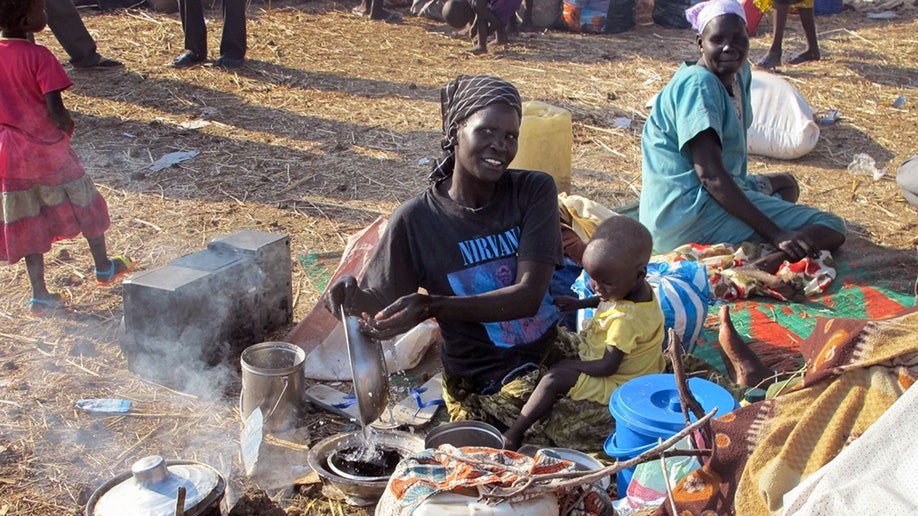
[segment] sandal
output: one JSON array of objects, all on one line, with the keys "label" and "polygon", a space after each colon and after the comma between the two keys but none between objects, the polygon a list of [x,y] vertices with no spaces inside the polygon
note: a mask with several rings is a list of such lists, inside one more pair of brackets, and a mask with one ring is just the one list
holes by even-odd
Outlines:
[{"label": "sandal", "polygon": [[68,296],[55,293],[50,295],[51,297],[47,299],[31,298],[28,303],[29,313],[34,316],[44,316],[48,311],[64,307],[68,301]]},{"label": "sandal", "polygon": [[95,270],[96,279],[98,284],[102,286],[106,286],[111,284],[123,276],[129,273],[134,269],[136,262],[127,256],[121,255],[111,257],[109,270],[105,271]]}]

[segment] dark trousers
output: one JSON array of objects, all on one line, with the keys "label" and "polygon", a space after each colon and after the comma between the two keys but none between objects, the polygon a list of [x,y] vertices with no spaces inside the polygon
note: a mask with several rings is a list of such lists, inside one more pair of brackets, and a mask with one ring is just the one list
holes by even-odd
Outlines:
[{"label": "dark trousers", "polygon": [[45,6],[48,22],[48,26],[60,44],[70,57],[70,62],[77,66],[92,66],[101,58],[97,53],[96,43],[87,30],[72,0],[46,0]]},{"label": "dark trousers", "polygon": [[[244,58],[246,51],[246,23],[245,16],[246,0],[223,0],[223,29],[219,55],[240,59]],[[207,31],[205,23],[202,0],[179,0],[180,13],[184,34],[184,43],[185,49],[203,57],[207,57]]]}]

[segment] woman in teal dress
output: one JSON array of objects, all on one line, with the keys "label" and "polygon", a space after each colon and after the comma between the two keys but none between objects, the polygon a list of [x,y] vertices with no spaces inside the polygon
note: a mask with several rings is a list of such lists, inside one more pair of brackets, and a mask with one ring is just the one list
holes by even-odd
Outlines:
[{"label": "woman in teal dress", "polygon": [[775,250],[754,261],[753,266],[774,273],[784,260],[794,262],[809,256],[817,257],[821,250],[834,251],[844,242],[846,231],[843,220],[832,214],[795,203],[799,194],[796,181],[790,174],[748,175],[746,131],[751,124],[749,44],[743,8],[736,0],[711,0],[691,7],[686,14],[698,34],[696,40],[702,55],[697,61],[685,62],[658,96],[643,130],[642,143],[642,189],[640,201],[640,221],[653,233],[655,249],[664,253],[686,243],[710,244],[752,241],[770,244]]}]

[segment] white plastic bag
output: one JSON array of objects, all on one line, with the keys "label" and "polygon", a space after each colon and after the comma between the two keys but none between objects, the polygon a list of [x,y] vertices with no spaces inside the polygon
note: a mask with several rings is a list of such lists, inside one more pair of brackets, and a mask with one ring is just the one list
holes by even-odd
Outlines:
[{"label": "white plastic bag", "polygon": [[[388,372],[392,373],[411,369],[417,366],[430,346],[441,337],[439,326],[434,319],[428,319],[407,332],[392,339],[381,342]],[[323,342],[307,355],[305,366],[305,376],[312,379],[329,381],[340,380],[352,380],[343,326],[338,323]]]},{"label": "white plastic bag", "polygon": [[796,159],[809,153],[817,144],[820,132],[819,126],[814,120],[812,111],[799,91],[785,79],[767,72],[752,71],[751,100],[753,116],[752,124],[747,132],[747,147],[749,154],[753,154],[780,159]]}]

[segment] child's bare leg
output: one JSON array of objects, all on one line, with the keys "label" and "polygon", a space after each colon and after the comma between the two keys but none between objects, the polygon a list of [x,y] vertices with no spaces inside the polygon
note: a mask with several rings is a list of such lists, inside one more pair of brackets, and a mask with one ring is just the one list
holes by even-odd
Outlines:
[{"label": "child's bare leg", "polygon": [[803,52],[795,55],[788,60],[788,64],[799,64],[810,61],[816,61],[820,60],[820,53],[818,45],[814,11],[814,8],[799,8],[799,15],[801,23],[805,36],[807,47]]},{"label": "child's bare leg", "polygon": [[33,299],[51,299],[51,295],[47,288],[44,276],[44,265],[43,254],[30,254],[25,256],[25,262],[31,286]]},{"label": "child's bare leg", "polygon": [[379,21],[392,22],[396,21],[400,18],[396,13],[388,11],[383,8],[384,0],[369,0],[370,6],[369,14],[371,21]]},{"label": "child's bare leg", "polygon": [[575,384],[580,373],[571,369],[555,367],[551,369],[542,377],[522,409],[520,415],[513,424],[503,435],[505,449],[516,450],[520,447],[525,431],[551,409],[559,396],[567,393]]},{"label": "child's bare leg", "polygon": [[524,12],[522,22],[520,26],[521,29],[528,29],[533,27],[532,18],[532,13],[534,5],[534,0],[524,0]]},{"label": "child's bare leg", "polygon": [[97,237],[87,239],[96,270],[108,270],[111,265],[109,258],[108,259],[106,244],[104,234]]},{"label": "child's bare leg", "polygon": [[774,5],[773,30],[773,37],[772,44],[766,56],[759,60],[756,65],[768,69],[773,69],[781,64],[781,60],[783,51],[783,41],[787,18],[789,10],[789,5],[775,2]]},{"label": "child's bare leg", "polygon": [[[768,379],[773,376],[773,372],[764,364],[737,332],[730,318],[728,305],[723,305],[720,310],[719,315],[720,326],[718,339],[720,346],[720,351],[730,378],[738,384],[751,387],[758,386]],[[773,377],[769,383],[774,383]]]},{"label": "child's bare leg", "polygon": [[499,25],[496,29],[495,45],[505,45],[508,43],[507,26],[505,25]]}]

